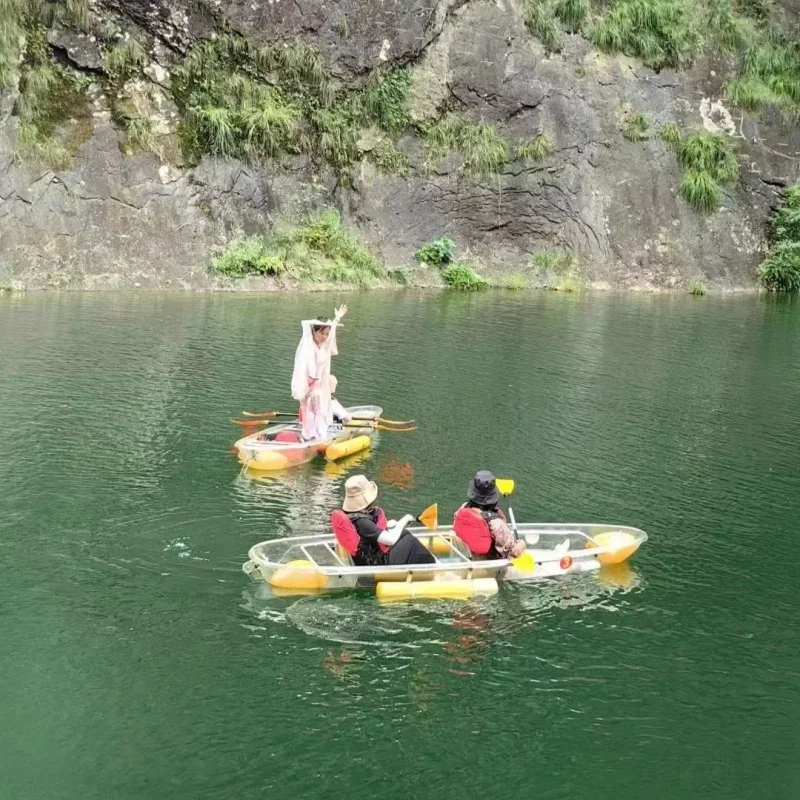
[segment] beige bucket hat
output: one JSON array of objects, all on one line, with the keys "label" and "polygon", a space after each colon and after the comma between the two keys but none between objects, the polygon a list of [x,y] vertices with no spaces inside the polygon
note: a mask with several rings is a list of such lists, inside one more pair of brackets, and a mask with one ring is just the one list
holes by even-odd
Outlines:
[{"label": "beige bucket hat", "polygon": [[363,475],[357,475],[349,478],[345,484],[345,498],[342,507],[345,512],[355,512],[364,510],[374,502],[378,494],[378,488],[377,484],[369,480]]}]

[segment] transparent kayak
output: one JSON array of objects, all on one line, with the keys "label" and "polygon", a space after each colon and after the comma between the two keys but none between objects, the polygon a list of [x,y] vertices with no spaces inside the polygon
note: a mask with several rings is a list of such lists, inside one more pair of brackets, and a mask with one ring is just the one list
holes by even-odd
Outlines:
[{"label": "transparent kayak", "polygon": [[[250,469],[264,471],[280,470],[304,464],[322,454],[332,461],[368,448],[375,430],[371,424],[332,427],[329,431],[329,437],[323,440],[300,441],[301,424],[293,422],[270,425],[237,441],[234,445],[240,462]],[[356,419],[375,421],[381,416],[383,409],[375,405],[348,406],[347,412]]]},{"label": "transparent kayak", "polygon": [[379,599],[405,599],[418,596],[463,598],[496,592],[496,581],[539,581],[598,569],[605,564],[618,564],[628,559],[647,539],[646,532],[631,527],[600,524],[546,524],[529,523],[518,525],[518,535],[528,543],[524,559],[475,560],[449,525],[432,532],[424,528],[408,528],[409,532],[416,537],[434,554],[434,564],[358,567],[339,545],[332,533],[286,538],[262,542],[252,547],[243,569],[252,579],[264,579],[277,594],[307,594],[375,585]]}]

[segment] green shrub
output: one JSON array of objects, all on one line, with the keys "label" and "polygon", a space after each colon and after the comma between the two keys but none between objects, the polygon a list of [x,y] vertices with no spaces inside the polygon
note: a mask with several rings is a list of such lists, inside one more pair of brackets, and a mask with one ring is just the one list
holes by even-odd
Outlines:
[{"label": "green shrub", "polygon": [[800,241],[788,241],[779,243],[770,249],[768,256],[759,267],[758,274],[764,285],[770,291],[793,293],[800,291]]},{"label": "green shrub", "polygon": [[237,240],[213,262],[212,267],[219,274],[239,278],[249,274],[282,275],[310,283],[326,281],[368,287],[377,278],[386,277],[383,268],[355,236],[344,228],[336,211],[330,210],[305,218],[300,224],[283,226],[271,234]]},{"label": "green shrub", "polygon": [[681,197],[697,210],[706,213],[714,212],[721,201],[722,193],[721,186],[737,180],[739,172],[739,164],[729,138],[725,135],[702,132],[695,134],[676,146],[677,155],[685,174],[678,191]]},{"label": "green shrub", "polygon": [[706,284],[701,281],[695,281],[692,285],[690,289],[690,294],[694,296],[704,296],[707,292],[707,288]]},{"label": "green shrub", "polygon": [[271,252],[265,239],[259,235],[233,241],[224,252],[214,260],[212,266],[215,271],[221,275],[237,278],[250,274],[271,275],[277,275],[285,272],[285,265],[279,256]]},{"label": "green shrub", "polygon": [[449,265],[442,273],[442,277],[445,284],[450,287],[458,290],[467,291],[483,290],[489,288],[489,282],[485,279],[477,274],[473,269],[466,265],[457,263]]},{"label": "green shrub", "polygon": [[439,239],[425,244],[415,253],[414,258],[419,263],[423,263],[440,268],[448,265],[452,262],[455,246],[455,242],[448,237],[443,237]]},{"label": "green shrub", "polygon": [[389,174],[404,176],[408,173],[409,165],[408,155],[399,149],[389,139],[382,139],[373,149],[368,155],[370,159],[380,171]]},{"label": "green shrub", "polygon": [[373,276],[382,275],[382,268],[378,261],[367,251],[356,237],[341,225],[339,214],[334,209],[322,213],[313,218],[305,225],[297,229],[296,236],[297,241],[304,243],[312,250],[332,260],[346,263],[360,273]]},{"label": "green shrub", "polygon": [[780,203],[773,213],[770,226],[770,247],[767,257],[759,267],[758,273],[767,290],[791,293],[800,291],[800,185],[786,188]]},{"label": "green shrub", "polygon": [[660,132],[662,140],[671,146],[674,147],[681,145],[683,139],[681,131],[678,125],[670,122],[663,125]]},{"label": "green shrub", "polygon": [[633,114],[624,119],[621,126],[624,137],[631,141],[636,142],[646,139],[646,132],[650,126],[647,117],[642,114]]},{"label": "green shrub", "polygon": [[522,142],[516,146],[516,157],[521,160],[528,162],[538,162],[543,160],[553,153],[552,143],[550,139],[547,135],[543,133],[526,142]]},{"label": "green shrub", "polygon": [[771,238],[772,242],[800,241],[800,186],[794,186],[786,189],[781,202],[774,212],[771,221]]}]

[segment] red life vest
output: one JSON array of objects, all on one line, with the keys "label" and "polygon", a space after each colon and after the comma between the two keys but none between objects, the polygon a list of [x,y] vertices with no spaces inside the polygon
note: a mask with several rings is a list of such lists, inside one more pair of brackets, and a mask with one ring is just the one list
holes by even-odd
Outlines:
[{"label": "red life vest", "polygon": [[300,438],[296,432],[289,430],[284,430],[277,433],[274,439],[275,442],[286,443],[300,443]]},{"label": "red life vest", "polygon": [[[340,509],[336,509],[331,514],[331,524],[338,543],[348,552],[351,557],[355,557],[358,551],[359,545],[361,540],[355,526],[344,511]],[[384,530],[387,528],[387,520],[384,510],[379,508],[379,513],[377,525]],[[378,543],[379,549],[384,553],[388,552],[389,548],[385,545]]]},{"label": "red life vest", "polygon": [[[483,517],[479,509],[472,507],[461,506],[455,513],[453,523],[454,532],[467,546],[472,554],[478,556],[487,556],[492,557],[494,549],[494,543],[489,524]],[[497,512],[500,517],[505,520],[505,515],[498,507]],[[498,557],[495,551],[494,558]]]}]

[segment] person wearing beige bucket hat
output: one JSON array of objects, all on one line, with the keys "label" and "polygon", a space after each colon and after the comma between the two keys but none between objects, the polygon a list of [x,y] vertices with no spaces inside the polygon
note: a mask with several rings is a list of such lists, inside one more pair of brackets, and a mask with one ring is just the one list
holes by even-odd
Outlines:
[{"label": "person wearing beige bucket hat", "polygon": [[[378,496],[378,485],[363,475],[354,475],[345,482],[345,494],[341,512],[337,511],[332,514],[332,520],[337,539],[351,554],[356,565],[364,566],[435,563],[434,557],[405,527],[415,520],[415,516],[407,514],[398,521],[387,521],[385,511],[374,503]],[[357,541],[352,533],[357,535]]]}]

